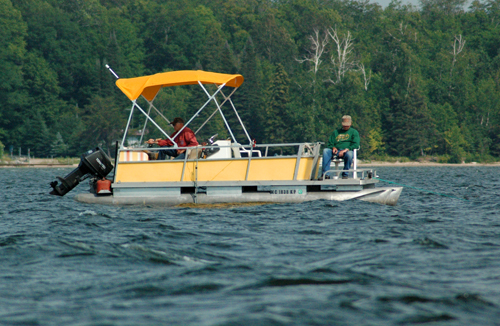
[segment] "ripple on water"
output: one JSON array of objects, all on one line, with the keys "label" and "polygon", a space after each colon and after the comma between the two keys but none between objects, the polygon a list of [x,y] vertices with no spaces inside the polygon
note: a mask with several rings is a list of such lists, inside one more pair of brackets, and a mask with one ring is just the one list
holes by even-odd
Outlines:
[{"label": "ripple on water", "polygon": [[74,202],[73,195],[87,190],[83,183],[65,197],[48,196],[49,182],[57,175],[66,175],[72,169],[8,169],[0,171],[0,183],[5,188],[0,194],[0,280],[0,324],[102,325],[232,325],[250,324],[265,325],[394,325],[427,324],[493,325],[499,320],[500,292],[499,287],[500,225],[498,217],[500,188],[498,168],[481,167],[409,168],[380,167],[376,169],[384,179],[435,192],[427,193],[406,187],[397,206],[393,207],[357,201],[331,202],[323,200],[299,204],[170,208],[97,206]]}]

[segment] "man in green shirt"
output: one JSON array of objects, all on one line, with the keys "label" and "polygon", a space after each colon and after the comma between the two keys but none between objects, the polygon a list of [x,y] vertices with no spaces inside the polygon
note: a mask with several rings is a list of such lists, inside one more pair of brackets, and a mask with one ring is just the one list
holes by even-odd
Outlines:
[{"label": "man in green shirt", "polygon": [[[327,148],[324,149],[322,166],[323,176],[319,179],[330,177],[326,173],[330,168],[331,162],[333,157],[343,158],[344,162],[344,170],[349,170],[351,166],[353,158],[353,150],[359,148],[360,144],[360,139],[358,131],[352,127],[351,129],[352,121],[351,116],[345,114],[342,118],[342,127],[335,130],[333,134],[329,138]],[[348,172],[342,172],[342,179],[348,179]]]}]

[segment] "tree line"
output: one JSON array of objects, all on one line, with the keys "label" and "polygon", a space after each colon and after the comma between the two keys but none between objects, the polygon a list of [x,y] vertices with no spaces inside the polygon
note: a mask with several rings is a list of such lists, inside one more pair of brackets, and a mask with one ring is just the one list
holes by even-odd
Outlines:
[{"label": "tree line", "polygon": [[[417,158],[424,156],[438,157],[442,162],[487,161],[499,160],[500,152],[500,0],[475,1],[466,9],[464,0],[421,0],[419,6],[405,5],[395,0],[385,8],[363,0],[75,0],[0,0],[0,150],[29,149],[35,156],[76,156],[98,145],[113,153],[114,141],[121,140],[131,107],[129,100],[115,87],[115,79],[104,67],[107,63],[122,77],[133,77],[167,71],[198,69],[217,72],[243,74],[245,81],[232,98],[251,137],[258,143],[326,142],[333,129],[339,127],[341,115],[350,114],[361,137],[360,157],[375,158],[390,156]],[[208,98],[196,85],[163,89],[154,105],[169,117],[190,117]],[[199,138],[218,132],[225,137],[222,119],[216,118],[200,131]],[[134,115],[130,136],[144,128],[144,116]],[[243,130],[237,127],[234,132],[238,142],[246,143]],[[237,119],[227,106],[227,117],[234,126]],[[159,136],[149,124],[147,137]],[[200,125],[211,111],[198,119]],[[152,114],[162,126],[159,114]]]}]

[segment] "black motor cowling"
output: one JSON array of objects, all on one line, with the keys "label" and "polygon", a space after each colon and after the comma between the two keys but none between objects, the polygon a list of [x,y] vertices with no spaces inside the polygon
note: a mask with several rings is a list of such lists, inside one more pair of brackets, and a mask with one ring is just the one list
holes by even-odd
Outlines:
[{"label": "black motor cowling", "polygon": [[112,171],[113,167],[111,160],[101,148],[98,147],[83,154],[82,154],[80,163],[77,168],[63,178],[58,176],[57,178],[60,182],[54,181],[50,184],[53,189],[49,194],[54,195],[63,196],[74,188],[82,181],[91,176],[96,177],[100,179],[104,178]]}]

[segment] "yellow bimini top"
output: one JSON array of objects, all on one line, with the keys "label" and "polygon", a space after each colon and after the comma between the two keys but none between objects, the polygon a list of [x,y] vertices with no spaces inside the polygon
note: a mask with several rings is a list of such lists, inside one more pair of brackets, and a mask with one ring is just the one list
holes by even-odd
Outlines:
[{"label": "yellow bimini top", "polygon": [[117,87],[132,101],[136,100],[142,94],[148,101],[152,101],[162,87],[198,84],[200,82],[203,84],[215,84],[219,86],[223,84],[230,87],[238,87],[243,83],[244,79],[242,75],[236,74],[226,74],[202,71],[200,70],[193,71],[189,70],[177,71],[160,73],[153,75],[131,78],[121,78],[116,81]]}]

